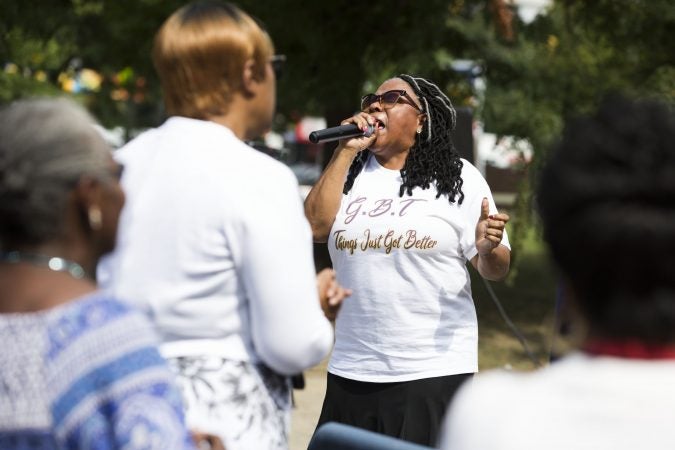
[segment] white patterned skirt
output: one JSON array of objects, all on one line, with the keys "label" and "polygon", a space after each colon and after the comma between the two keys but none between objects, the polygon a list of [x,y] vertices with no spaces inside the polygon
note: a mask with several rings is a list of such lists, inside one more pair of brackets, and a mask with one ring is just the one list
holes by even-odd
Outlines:
[{"label": "white patterned skirt", "polygon": [[176,376],[185,403],[187,424],[191,429],[220,436],[227,450],[287,450],[291,405],[291,387],[289,378],[275,373],[265,366],[215,357],[179,357],[167,359]]}]

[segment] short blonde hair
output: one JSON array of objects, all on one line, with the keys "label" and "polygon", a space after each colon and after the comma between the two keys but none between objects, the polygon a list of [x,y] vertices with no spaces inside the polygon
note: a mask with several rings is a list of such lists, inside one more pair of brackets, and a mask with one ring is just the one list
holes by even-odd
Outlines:
[{"label": "short blonde hair", "polygon": [[233,4],[210,1],[200,1],[187,4],[172,14],[164,23],[155,36],[152,58],[161,82],[167,114],[200,119],[207,119],[227,112],[233,93],[241,88],[243,70],[245,62],[252,58],[255,64],[255,76],[264,79],[266,72],[266,65],[274,52],[272,41],[267,33],[257,21]]}]

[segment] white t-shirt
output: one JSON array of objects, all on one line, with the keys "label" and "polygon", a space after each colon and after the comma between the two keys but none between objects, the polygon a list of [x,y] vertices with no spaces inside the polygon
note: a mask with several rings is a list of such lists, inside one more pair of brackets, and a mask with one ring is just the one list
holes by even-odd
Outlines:
[{"label": "white t-shirt", "polygon": [[321,311],[317,292],[310,227],[304,215],[296,178],[286,166],[244,144],[227,128],[216,123],[173,116],[157,129],[146,132],[117,152],[116,159],[125,166],[122,184],[128,197],[120,220],[116,252],[99,265],[99,283],[120,298],[135,302],[145,308],[158,329],[163,343],[160,348],[165,357],[215,356],[238,361],[263,362],[280,374],[294,374],[318,363],[331,349],[333,337],[331,326]]},{"label": "white t-shirt", "polygon": [[[353,290],[353,295],[344,302],[336,321],[336,341],[328,369],[332,374],[351,379],[369,382],[385,382],[404,381],[477,371],[477,320],[466,263],[478,253],[475,247],[475,231],[484,197],[489,198],[491,214],[497,212],[488,185],[475,167],[464,159],[462,172],[464,199],[462,204],[449,202],[447,195],[438,197],[435,186],[429,189],[414,188],[412,195],[398,196],[401,180],[400,171],[386,169],[371,155],[348,194],[344,195],[328,240],[328,247],[339,283]],[[509,247],[508,238],[505,233],[502,244]]]},{"label": "white t-shirt", "polygon": [[479,375],[460,389],[452,402],[442,430],[441,449],[446,450],[571,450],[669,450],[675,448],[675,360],[644,360],[610,357],[596,357],[576,352],[542,370],[526,373],[512,373],[500,371],[490,371]]}]

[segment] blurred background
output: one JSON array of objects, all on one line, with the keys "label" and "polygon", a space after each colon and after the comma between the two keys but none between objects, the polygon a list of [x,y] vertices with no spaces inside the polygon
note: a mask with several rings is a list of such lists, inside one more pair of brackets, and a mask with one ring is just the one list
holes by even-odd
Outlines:
[{"label": "blurred background", "polygon": [[[355,112],[361,96],[376,89],[382,81],[402,72],[430,78],[444,89],[460,112],[455,138],[460,153],[477,166],[489,182],[499,207],[513,215],[509,230],[513,248],[513,268],[507,281],[493,287],[474,277],[474,292],[479,315],[481,369],[500,367],[528,370],[565,351],[565,339],[559,338],[560,330],[573,336],[573,331],[565,330],[565,311],[560,307],[555,271],[549,265],[541,243],[531,193],[533,180],[550,144],[555,141],[566,118],[592,110],[605,92],[611,91],[675,101],[675,7],[671,0],[371,0],[363,3],[350,0],[241,0],[236,3],[266,24],[278,51],[288,59],[278,87],[278,108],[273,130],[254,146],[291,166],[305,192],[316,180],[335,144],[311,145],[307,138],[310,131],[335,125]],[[185,2],[178,0],[0,0],[0,103],[36,95],[68,95],[82,103],[102,122],[107,140],[117,148],[145,129],[165,120],[158,83],[149,58],[153,35],[166,17]],[[327,265],[325,246],[316,246],[317,266]],[[505,309],[522,336],[516,334],[503,314]]]}]

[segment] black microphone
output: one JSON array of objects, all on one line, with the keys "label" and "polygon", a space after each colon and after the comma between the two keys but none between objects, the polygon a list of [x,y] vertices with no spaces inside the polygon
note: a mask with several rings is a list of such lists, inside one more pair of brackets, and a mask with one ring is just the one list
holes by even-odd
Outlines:
[{"label": "black microphone", "polygon": [[309,140],[313,143],[328,142],[343,139],[362,136],[369,137],[375,132],[375,127],[370,124],[365,132],[355,124],[348,124],[314,131],[309,134]]}]

